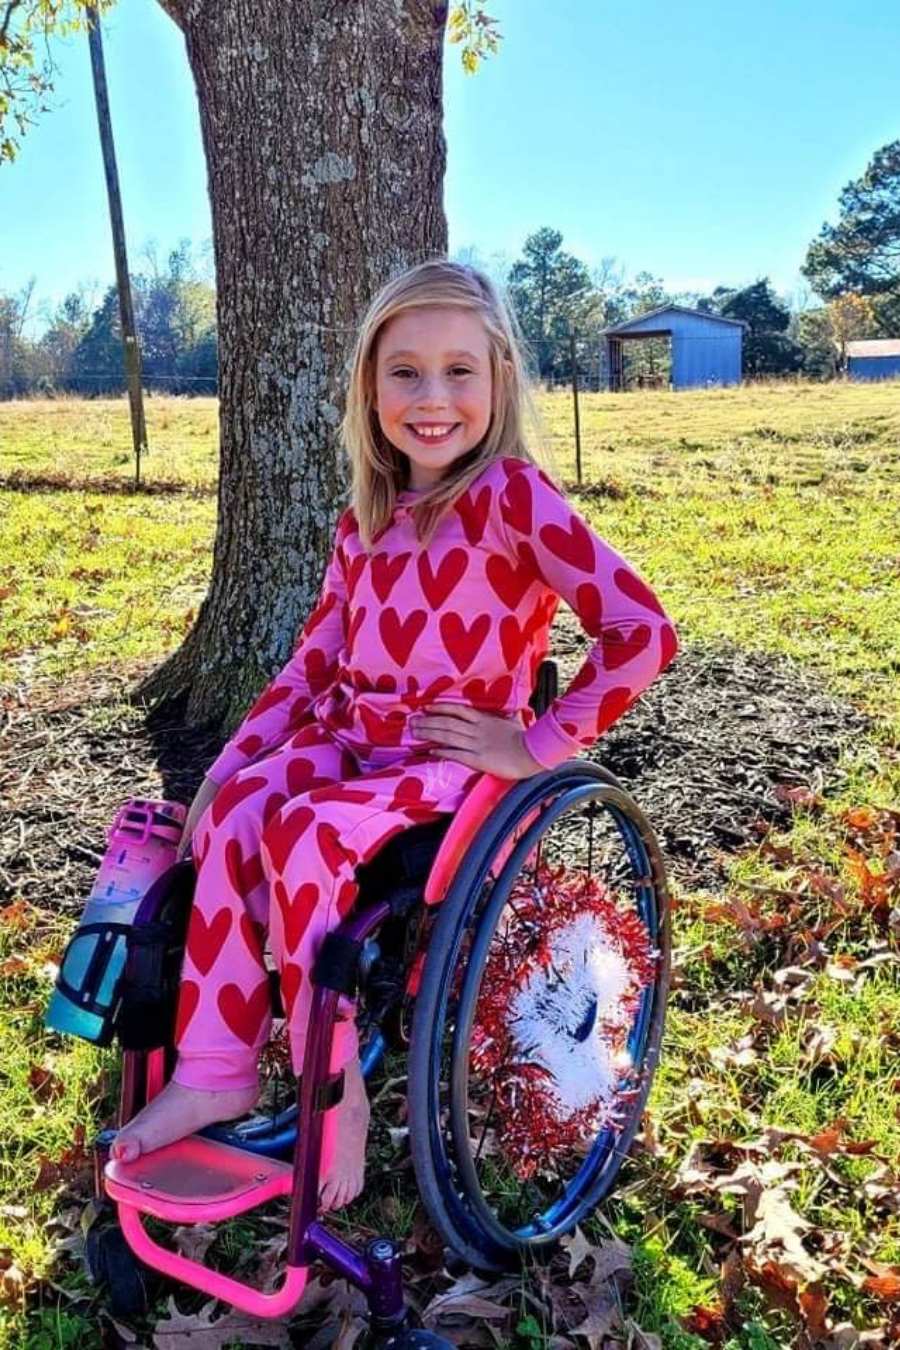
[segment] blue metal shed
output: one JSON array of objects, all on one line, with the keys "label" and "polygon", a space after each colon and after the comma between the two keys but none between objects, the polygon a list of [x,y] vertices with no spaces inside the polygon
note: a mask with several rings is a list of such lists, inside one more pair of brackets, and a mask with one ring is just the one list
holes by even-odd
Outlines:
[{"label": "blue metal shed", "polygon": [[847,371],[849,378],[855,380],[875,380],[900,377],[900,340],[892,339],[851,340],[846,345]]},{"label": "blue metal shed", "polygon": [[667,305],[605,329],[602,334],[602,382],[608,390],[617,391],[625,388],[624,343],[654,337],[667,337],[671,339],[672,388],[676,389],[739,384],[742,377],[742,338],[747,322],[675,305]]}]

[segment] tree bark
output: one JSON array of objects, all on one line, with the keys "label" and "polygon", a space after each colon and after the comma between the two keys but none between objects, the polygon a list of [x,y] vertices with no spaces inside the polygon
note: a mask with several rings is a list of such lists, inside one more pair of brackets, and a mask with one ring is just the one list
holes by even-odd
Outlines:
[{"label": "tree bark", "polygon": [[220,418],[218,518],[210,589],[186,642],[135,693],[151,703],[187,696],[187,720],[233,727],[269,677],[283,664],[318,592],[337,517],[346,502],[350,471],[337,442],[349,351],[363,310],[376,290],[400,267],[447,250],[443,208],[442,55],[447,6],[429,0],[177,0],[160,0],[183,30],[197,91],[211,198],[217,286]]}]

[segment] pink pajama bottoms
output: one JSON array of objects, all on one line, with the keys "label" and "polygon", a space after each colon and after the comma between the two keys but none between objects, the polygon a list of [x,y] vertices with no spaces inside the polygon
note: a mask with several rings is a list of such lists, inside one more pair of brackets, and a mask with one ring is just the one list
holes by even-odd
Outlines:
[{"label": "pink pajama bottoms", "polygon": [[[193,849],[198,875],[183,969],[175,1037],[178,1059],[173,1078],[184,1086],[208,1090],[256,1086],[258,1054],[269,1037],[271,1019],[269,986],[263,954],[266,932],[280,978],[294,1071],[301,1071],[311,1001],[310,972],[325,934],[347,916],[359,892],[354,869],[371,858],[394,834],[458,809],[480,773],[458,762],[404,750],[400,762],[380,768],[358,760],[322,725],[314,722],[266,758],[237,772],[222,788],[194,831]],[[336,1023],[331,1069],[335,1072],[359,1052],[351,1002],[340,1000],[345,1019]]]}]

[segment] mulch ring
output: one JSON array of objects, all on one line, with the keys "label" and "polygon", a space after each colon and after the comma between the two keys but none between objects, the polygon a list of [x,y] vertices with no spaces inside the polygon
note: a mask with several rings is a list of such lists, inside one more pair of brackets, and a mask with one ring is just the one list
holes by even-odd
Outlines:
[{"label": "mulch ring", "polygon": [[[758,842],[768,826],[787,826],[791,817],[790,789],[803,788],[816,793],[835,792],[847,779],[839,763],[843,751],[871,727],[870,719],[828,694],[819,681],[786,659],[721,646],[715,650],[694,649],[682,652],[667,672],[589,753],[622,780],[658,833],[669,870],[686,885],[715,886],[723,881],[728,857]],[[565,662],[560,660],[561,686]]]},{"label": "mulch ring", "polygon": [[[714,886],[722,882],[727,857],[759,841],[762,826],[787,824],[792,806],[778,790],[799,785],[826,792],[841,785],[840,750],[868,729],[867,718],[824,692],[820,682],[783,658],[723,647],[682,651],[670,669],[589,754],[622,779],[658,832],[670,869],[685,885]],[[81,677],[24,706],[8,695],[0,707],[0,901],[21,898],[44,907],[79,909],[90,887],[113,813],[129,795],[189,800],[220,744],[217,736],[185,725],[174,712],[149,720],[122,700],[145,666],[106,676]],[[584,658],[584,637],[563,619],[554,636],[562,689]]]}]

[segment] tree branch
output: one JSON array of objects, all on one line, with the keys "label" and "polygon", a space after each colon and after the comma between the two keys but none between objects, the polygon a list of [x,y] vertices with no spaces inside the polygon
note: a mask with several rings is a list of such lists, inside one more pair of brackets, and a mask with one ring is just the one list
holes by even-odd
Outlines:
[{"label": "tree branch", "polygon": [[21,0],[9,0],[3,19],[2,25],[0,25],[0,43],[5,43],[10,22],[13,11],[21,5]]}]

